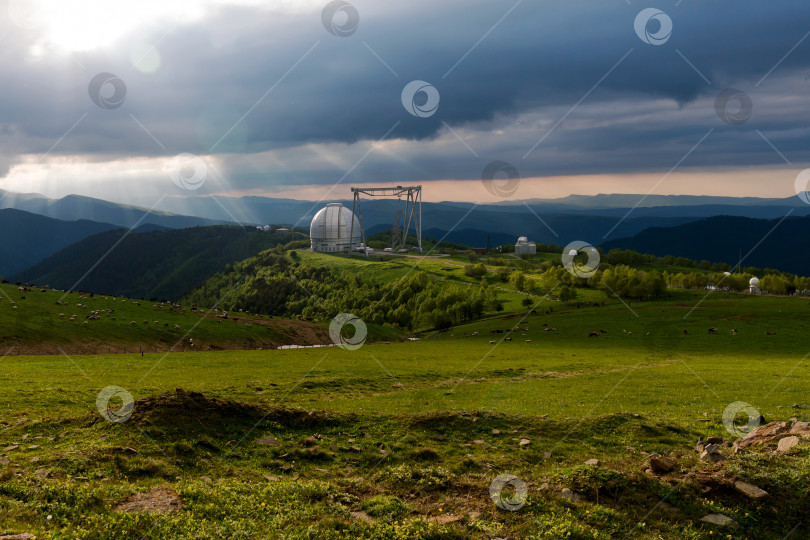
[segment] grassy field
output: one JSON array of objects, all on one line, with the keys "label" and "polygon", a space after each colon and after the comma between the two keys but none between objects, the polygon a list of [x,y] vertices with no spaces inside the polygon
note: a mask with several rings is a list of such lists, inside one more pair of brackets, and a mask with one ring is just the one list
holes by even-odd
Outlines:
[{"label": "grassy field", "polygon": [[[31,532],[42,538],[673,538],[806,538],[810,497],[810,453],[804,444],[783,455],[768,449],[733,455],[720,464],[702,463],[693,448],[699,437],[718,436],[734,441],[721,422],[724,409],[737,400],[752,404],[768,421],[803,417],[808,396],[807,300],[789,298],[753,297],[713,293],[692,310],[705,295],[684,292],[675,300],[577,308],[543,301],[532,315],[514,313],[423,336],[420,341],[365,345],[355,351],[337,348],[126,355],[6,356],[0,367],[0,532]],[[133,514],[114,510],[120,502],[155,485],[168,485],[185,501],[182,512]],[[129,421],[107,422],[96,409],[98,392],[111,384],[125,389],[136,401]],[[501,474],[513,474],[526,484],[526,496],[514,513],[497,507],[490,495],[491,483]],[[646,455],[656,452],[676,455],[679,464],[671,474],[647,474]],[[771,494],[760,503],[745,498],[729,487],[734,480],[746,480]],[[699,522],[709,513],[725,513],[740,525],[736,530]],[[560,495],[563,487],[574,491],[574,501]],[[256,443],[264,437],[274,437],[273,446]],[[366,262],[346,258],[344,264],[365,266]],[[596,457],[599,466],[583,464]]]}]

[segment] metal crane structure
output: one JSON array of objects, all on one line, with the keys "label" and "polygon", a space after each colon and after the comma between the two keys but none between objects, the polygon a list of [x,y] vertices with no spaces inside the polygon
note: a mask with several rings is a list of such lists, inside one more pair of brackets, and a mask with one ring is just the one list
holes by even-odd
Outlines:
[{"label": "metal crane structure", "polygon": [[[375,187],[352,187],[353,197],[352,213],[358,217],[361,227],[362,243],[366,246],[365,229],[363,222],[362,213],[360,208],[361,194],[370,197],[391,198],[395,197],[405,202],[404,226],[401,232],[401,239],[399,239],[399,249],[405,249],[408,234],[412,223],[414,224],[418,251],[422,254],[422,213],[421,209],[422,197],[422,185],[417,186]],[[353,238],[353,230],[354,226],[352,221],[352,230],[349,237]],[[395,218],[395,222],[399,224],[399,214]],[[354,244],[350,249],[354,251]],[[392,245],[393,250],[398,248]],[[402,211],[398,209],[397,214]]]}]

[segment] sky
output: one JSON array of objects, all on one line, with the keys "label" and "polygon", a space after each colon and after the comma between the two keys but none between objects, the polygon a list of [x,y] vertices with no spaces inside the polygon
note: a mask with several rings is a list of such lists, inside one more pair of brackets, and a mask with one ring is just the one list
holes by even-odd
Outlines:
[{"label": "sky", "polygon": [[791,197],[798,191],[797,178],[810,164],[810,14],[805,0],[755,1],[522,0],[490,1],[464,0],[389,2],[362,0],[205,1],[7,0],[0,14],[0,189],[59,197],[72,193],[149,206],[164,196],[251,195],[313,199],[348,199],[350,185],[423,184],[424,200],[490,201],[600,193],[704,194],[734,196]]}]

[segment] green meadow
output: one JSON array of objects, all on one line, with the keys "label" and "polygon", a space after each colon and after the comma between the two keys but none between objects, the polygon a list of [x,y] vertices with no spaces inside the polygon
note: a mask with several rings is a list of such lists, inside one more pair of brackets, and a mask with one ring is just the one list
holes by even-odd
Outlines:
[{"label": "green meadow", "polygon": [[[541,299],[531,308],[420,336],[418,341],[369,342],[356,350],[328,347],[307,349],[94,355],[6,356],[0,362],[0,532],[31,532],[41,538],[593,538],[783,538],[802,528],[810,501],[810,462],[806,445],[781,455],[768,448],[731,456],[721,464],[700,462],[694,447],[699,438],[715,436],[736,440],[721,421],[724,409],[733,402],[748,402],[768,421],[801,418],[810,399],[808,378],[807,299],[680,291],[669,300],[625,303],[605,297],[605,306],[566,305]],[[183,501],[184,510],[174,513],[128,513],[115,508],[129,496],[159,485],[170,486]],[[121,423],[105,421],[95,407],[100,390],[111,385],[125,389],[135,400],[131,418]],[[500,474],[513,474],[527,486],[514,512],[496,506],[489,489]],[[679,462],[667,476],[645,473],[648,454],[672,454]],[[756,484],[771,495],[763,501],[747,500],[728,486],[737,479]],[[723,528],[699,521],[708,513],[722,513],[737,521],[738,529]],[[195,314],[165,314],[165,321],[189,321]],[[214,333],[224,326],[213,321],[201,329]],[[144,307],[118,301],[120,311]],[[572,500],[560,495],[566,487],[577,495]],[[228,326],[228,333],[253,330]],[[256,443],[272,436],[273,446]]]}]

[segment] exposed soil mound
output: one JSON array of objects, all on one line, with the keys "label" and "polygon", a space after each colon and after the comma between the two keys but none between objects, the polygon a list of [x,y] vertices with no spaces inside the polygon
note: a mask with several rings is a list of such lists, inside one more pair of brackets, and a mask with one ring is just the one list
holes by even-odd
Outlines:
[{"label": "exposed soil mound", "polygon": [[201,393],[178,388],[173,391],[140,399],[135,402],[132,418],[138,425],[144,426],[177,427],[185,430],[196,427],[205,431],[211,429],[215,430],[225,425],[233,427],[243,423],[252,425],[263,419],[268,422],[276,422],[289,427],[332,425],[338,422],[336,417],[320,412],[309,411],[279,407],[268,407],[231,400],[208,397]]}]

